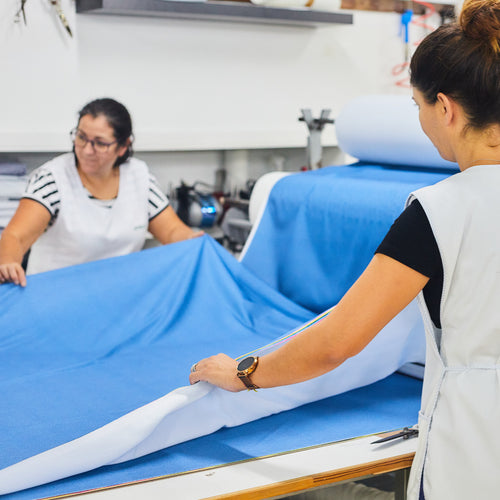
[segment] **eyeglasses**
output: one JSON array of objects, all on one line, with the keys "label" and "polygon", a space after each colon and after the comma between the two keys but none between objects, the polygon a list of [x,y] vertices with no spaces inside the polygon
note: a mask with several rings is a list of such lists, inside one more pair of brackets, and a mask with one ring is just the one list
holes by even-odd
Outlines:
[{"label": "eyeglasses", "polygon": [[79,148],[84,148],[89,142],[96,153],[106,153],[109,149],[110,146],[118,142],[117,140],[110,142],[105,142],[98,139],[89,139],[81,132],[77,129],[73,129],[70,133],[71,138],[75,146]]}]

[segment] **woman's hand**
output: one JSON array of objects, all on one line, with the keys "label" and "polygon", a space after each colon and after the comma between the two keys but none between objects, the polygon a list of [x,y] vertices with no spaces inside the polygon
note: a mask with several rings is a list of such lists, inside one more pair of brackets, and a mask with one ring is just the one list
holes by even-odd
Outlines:
[{"label": "woman's hand", "polygon": [[181,220],[171,206],[169,206],[150,221],[148,228],[149,232],[162,244],[167,244],[190,239],[204,235],[204,231],[194,231]]},{"label": "woman's hand", "polygon": [[0,283],[11,282],[23,287],[26,286],[26,278],[24,270],[21,265],[24,256],[32,245],[45,230],[48,226],[51,216],[48,210],[38,202],[28,198],[24,198],[20,200],[17,210],[7,226],[1,234],[0,241]]},{"label": "woman's hand", "polygon": [[234,392],[245,390],[245,385],[237,376],[237,370],[238,362],[225,354],[218,354],[218,355],[203,359],[192,366],[189,378],[191,384],[201,381],[205,381],[229,391]]},{"label": "woman's hand", "polygon": [[189,238],[190,239],[191,239],[203,236],[205,234],[204,230],[200,230],[196,231],[193,231]]},{"label": "woman's hand", "polygon": [[11,282],[17,285],[24,287],[26,286],[26,278],[24,270],[20,264],[16,263],[9,263],[0,265],[0,284]]}]

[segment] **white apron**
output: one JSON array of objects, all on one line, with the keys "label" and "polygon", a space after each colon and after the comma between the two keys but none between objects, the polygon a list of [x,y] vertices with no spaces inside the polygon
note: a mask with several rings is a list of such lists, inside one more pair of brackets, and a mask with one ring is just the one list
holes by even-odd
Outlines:
[{"label": "white apron", "polygon": [[428,217],[442,257],[444,274],[444,283],[441,304],[441,330],[434,327],[421,293],[419,298],[426,330],[427,344],[426,363],[421,411],[419,417],[419,441],[411,472],[408,493],[408,500],[418,500],[421,478],[426,500],[491,500],[500,497],[500,206],[500,165],[472,167],[437,184],[417,191],[411,195],[420,201]]},{"label": "white apron", "polygon": [[32,246],[28,262],[27,275],[82,263],[126,254],[140,250],[146,238],[148,225],[148,170],[146,164],[139,160],[132,158],[120,166],[119,192],[111,209],[101,206],[89,198],[77,172],[73,154],[69,153],[55,158],[45,165],[53,175],[59,191],[61,200],[60,209],[54,224],[48,228]]}]

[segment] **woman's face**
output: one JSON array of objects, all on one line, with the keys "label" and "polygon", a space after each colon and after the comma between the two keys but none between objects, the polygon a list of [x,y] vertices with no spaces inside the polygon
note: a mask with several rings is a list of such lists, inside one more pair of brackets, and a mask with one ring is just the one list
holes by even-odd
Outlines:
[{"label": "woman's face", "polygon": [[78,166],[85,174],[98,175],[108,173],[112,170],[114,164],[117,158],[126,152],[127,146],[121,146],[117,144],[113,129],[109,124],[105,116],[101,115],[94,117],[91,115],[84,115],[80,120],[76,132],[76,136],[74,144],[75,152],[78,162]]},{"label": "woman's face", "polygon": [[424,132],[429,138],[440,154],[446,160],[455,161],[454,156],[449,147],[449,142],[446,137],[443,119],[443,109],[440,100],[433,104],[429,104],[424,98],[423,94],[417,89],[413,87],[413,99],[419,109],[419,119],[421,127]]}]

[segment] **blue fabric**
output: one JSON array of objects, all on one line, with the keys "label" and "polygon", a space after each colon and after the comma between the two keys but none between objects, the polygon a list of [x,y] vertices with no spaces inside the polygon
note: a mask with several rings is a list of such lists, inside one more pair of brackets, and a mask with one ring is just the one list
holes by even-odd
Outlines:
[{"label": "blue fabric", "polygon": [[120,257],[30,276],[25,289],[10,284],[0,286],[0,391],[3,399],[0,408],[0,469],[89,432],[187,383],[192,362],[220,351],[236,356],[265,344],[312,317],[312,313],[294,304],[257,279],[212,239],[205,237]]},{"label": "blue fabric", "polygon": [[[264,221],[244,260],[250,272],[210,238],[205,237],[122,257],[30,276],[26,290],[12,285],[0,285],[0,392],[3,398],[0,407],[0,469],[85,434],[187,383],[190,364],[203,357],[221,351],[236,356],[263,345],[315,316],[295,300],[318,312],[334,304],[370,259],[372,252],[402,207],[409,191],[444,178],[448,174],[404,172],[400,175],[377,166],[357,166],[326,169],[299,175],[305,195],[290,187],[295,203],[279,202],[285,213]],[[395,374],[384,381],[238,427],[217,432],[120,465],[111,466],[5,497],[12,498],[37,498],[194,469],[414,424],[419,406],[421,383]],[[277,292],[285,283],[296,290],[290,300]],[[335,244],[335,229],[347,244]],[[276,244],[285,245],[287,255],[278,252]],[[277,232],[266,247],[261,240]],[[371,251],[364,248],[375,238]],[[286,280],[285,271],[291,272],[292,280]],[[312,295],[311,301],[303,300],[302,295]]]},{"label": "blue fabric", "polygon": [[335,166],[288,176],[278,181],[271,191],[265,211],[255,234],[242,259],[242,263],[258,277],[301,306],[318,313],[336,304],[365,268],[391,225],[404,208],[405,201],[411,192],[424,186],[433,184],[449,176],[451,171],[412,169],[400,170],[394,167],[366,164],[356,164],[344,166]]}]

